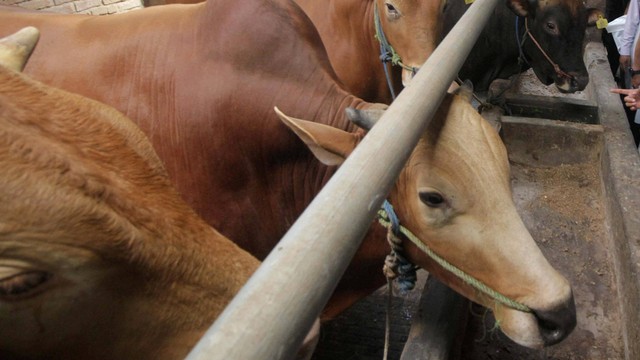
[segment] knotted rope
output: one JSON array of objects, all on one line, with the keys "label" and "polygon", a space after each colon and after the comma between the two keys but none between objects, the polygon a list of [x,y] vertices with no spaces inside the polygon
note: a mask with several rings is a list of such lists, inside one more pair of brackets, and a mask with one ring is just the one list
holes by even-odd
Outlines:
[{"label": "knotted rope", "polygon": [[390,225],[387,229],[387,240],[392,251],[387,256],[383,268],[383,273],[388,280],[396,280],[398,285],[401,290],[406,291],[412,290],[415,286],[417,278],[416,271],[416,266],[408,260],[404,253],[404,248],[401,240],[398,236],[401,230],[399,221],[390,203],[386,199],[383,205],[383,209],[389,216]]}]

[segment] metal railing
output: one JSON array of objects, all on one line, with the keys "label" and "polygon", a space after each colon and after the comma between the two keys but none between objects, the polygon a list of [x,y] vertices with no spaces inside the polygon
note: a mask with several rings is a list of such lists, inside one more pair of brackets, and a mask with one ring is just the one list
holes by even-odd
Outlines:
[{"label": "metal railing", "polygon": [[264,261],[260,267],[190,353],[187,360],[208,359],[235,360],[289,359],[293,357],[304,338],[325,305],[359,246],[377,211],[396,179],[413,149],[442,101],[446,92],[492,13],[499,0],[476,0],[426,62],[411,82],[391,105],[375,127],[371,130]]}]

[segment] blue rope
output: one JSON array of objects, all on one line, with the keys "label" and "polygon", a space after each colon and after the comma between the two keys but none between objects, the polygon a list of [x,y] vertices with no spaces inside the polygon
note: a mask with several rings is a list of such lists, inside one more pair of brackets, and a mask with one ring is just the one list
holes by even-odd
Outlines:
[{"label": "blue rope", "polygon": [[[397,274],[396,281],[399,289],[403,291],[408,291],[413,289],[417,280],[417,272],[416,274],[417,267],[409,261],[405,255],[401,245],[394,242],[389,244],[392,246],[391,255],[395,260],[395,273]],[[391,226],[390,228],[393,235],[397,237],[400,233],[401,229],[399,219],[392,206],[386,199],[381,206],[386,213]]]},{"label": "blue rope", "polygon": [[388,41],[382,27],[378,11],[377,2],[374,2],[374,20],[375,36],[378,40],[380,45],[380,59],[383,66],[388,87],[391,93],[393,101],[396,97],[387,65],[389,62],[393,65],[399,66],[406,70],[411,70],[412,76],[416,74],[419,68],[406,65],[402,61],[399,54],[396,53],[394,49]]},{"label": "blue rope", "polygon": [[388,216],[391,223],[391,228],[393,233],[397,236],[400,232],[400,223],[399,219],[392,206],[389,202],[388,200],[385,200],[382,205],[383,208],[386,212]]},{"label": "blue rope", "polygon": [[[389,72],[388,67],[385,60],[382,60],[382,63],[387,83],[389,89],[391,94],[392,100],[396,99],[395,91],[394,91]],[[381,45],[381,52],[383,51]],[[381,55],[381,59],[383,56],[385,55]],[[388,52],[386,55],[388,56]]]},{"label": "blue rope", "polygon": [[374,3],[374,23],[376,34],[376,38],[378,39],[380,47],[380,58],[384,71],[387,84],[392,96],[392,100],[395,100],[396,96],[393,87],[387,64],[393,60],[392,51],[391,47],[387,40],[382,28],[379,17],[377,3]]}]

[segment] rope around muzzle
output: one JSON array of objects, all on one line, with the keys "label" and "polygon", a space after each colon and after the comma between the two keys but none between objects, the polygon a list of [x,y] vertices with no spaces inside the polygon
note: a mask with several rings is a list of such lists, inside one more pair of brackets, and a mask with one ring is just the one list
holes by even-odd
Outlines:
[{"label": "rope around muzzle", "polygon": [[[486,295],[498,303],[516,310],[524,312],[531,313],[532,311],[529,307],[521,303],[511,299],[500,293],[492,289],[485,284],[466,273],[435,253],[407,229],[399,224],[399,221],[395,226],[393,218],[397,218],[390,204],[385,200],[385,205],[378,212],[378,222],[388,230],[397,226],[398,232],[403,235],[438,264],[443,268],[453,274],[478,291]],[[394,234],[394,231],[388,231],[388,233],[397,238],[398,234]],[[401,243],[401,239],[395,239],[394,242]]]},{"label": "rope around muzzle", "polygon": [[528,19],[526,16],[524,22],[525,28],[525,32],[522,37],[522,41],[520,40],[519,35],[518,22],[519,24],[519,18],[520,17],[516,16],[516,37],[518,44],[521,59],[528,63],[524,57],[524,53],[522,49],[526,36],[528,36],[536,46],[545,58],[554,69],[557,76],[561,78],[575,79],[575,77],[563,71],[557,63],[555,63],[535,38],[529,29],[528,24]]}]

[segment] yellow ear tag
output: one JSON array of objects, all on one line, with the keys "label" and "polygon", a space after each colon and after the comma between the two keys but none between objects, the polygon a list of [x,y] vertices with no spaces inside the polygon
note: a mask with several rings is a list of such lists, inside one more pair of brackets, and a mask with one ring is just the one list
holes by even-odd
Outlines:
[{"label": "yellow ear tag", "polygon": [[608,22],[606,18],[605,18],[601,15],[599,15],[598,18],[597,22],[596,20],[596,25],[597,29],[603,29],[607,27],[608,26]]},{"label": "yellow ear tag", "polygon": [[472,4],[475,0],[464,0],[465,4],[470,5],[468,4]]}]

